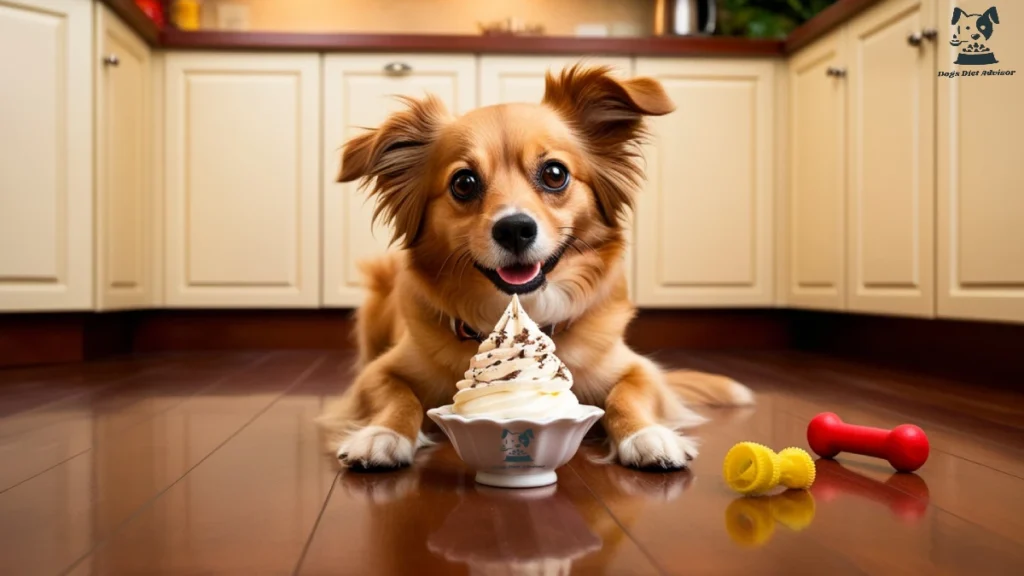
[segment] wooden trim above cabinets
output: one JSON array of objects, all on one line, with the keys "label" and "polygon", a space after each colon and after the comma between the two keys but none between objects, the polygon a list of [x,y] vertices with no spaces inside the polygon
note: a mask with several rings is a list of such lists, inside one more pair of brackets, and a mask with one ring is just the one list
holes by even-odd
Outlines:
[{"label": "wooden trim above cabinets", "polygon": [[773,57],[783,55],[782,41],[726,37],[692,37],[598,38],[542,36],[495,36],[471,35],[313,33],[247,32],[226,32],[214,31],[190,32],[168,29],[161,34],[161,46],[170,49],[205,50],[237,50],[381,52],[519,54],[572,54],[650,56],[713,56]]},{"label": "wooden trim above cabinets", "polygon": [[790,33],[785,42],[784,50],[787,55],[792,54],[809,45],[850,20],[862,12],[873,6],[882,0],[837,0],[836,2]]},{"label": "wooden trim above cabinets", "polygon": [[134,0],[102,0],[102,3],[123,20],[150,46],[158,46],[160,41],[160,30],[156,24],[146,16],[144,12],[135,4]]}]

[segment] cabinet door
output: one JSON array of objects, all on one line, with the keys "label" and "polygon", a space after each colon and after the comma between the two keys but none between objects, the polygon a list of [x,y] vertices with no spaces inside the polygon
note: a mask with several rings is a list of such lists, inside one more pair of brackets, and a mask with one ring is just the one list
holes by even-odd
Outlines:
[{"label": "cabinet door", "polygon": [[844,308],[844,219],[846,146],[845,139],[846,78],[827,72],[845,69],[842,32],[824,37],[791,59],[789,77],[790,119],[790,180],[789,217],[790,243],[788,304],[793,307],[839,310]]},{"label": "cabinet door", "polygon": [[[943,317],[1024,322],[1024,172],[1021,167],[1020,138],[1024,131],[1024,27],[1024,2],[996,2],[999,22],[994,25],[988,44],[998,63],[986,65],[956,65],[958,49],[950,45],[952,12],[957,6],[972,14],[984,14],[993,3],[976,0],[944,1],[939,3],[938,71],[962,73],[959,78],[938,78],[937,118],[938,164],[938,315]],[[963,76],[967,71],[977,76]]]},{"label": "cabinet door", "polygon": [[324,255],[323,302],[325,306],[352,307],[360,304],[364,296],[358,262],[387,252],[391,231],[385,227],[372,225],[373,203],[359,187],[359,182],[341,183],[335,182],[340,171],[341,151],[343,144],[366,128],[376,128],[392,113],[403,108],[396,95],[421,97],[430,92],[440,98],[454,114],[463,114],[476,106],[475,85],[476,61],[472,55],[415,56],[402,55],[327,55],[324,68],[324,142],[323,153],[324,219]]},{"label": "cabinet door", "polygon": [[144,307],[151,304],[151,279],[152,184],[150,173],[151,112],[150,59],[148,47],[119,19],[104,6],[97,11],[96,72],[96,261],[97,305],[98,309],[120,309]]},{"label": "cabinet door", "polygon": [[481,56],[480,61],[479,86],[480,106],[517,102],[540,103],[544,93],[546,73],[550,70],[553,74],[557,74],[563,69],[577,63],[612,66],[618,74],[626,77],[631,76],[632,60],[625,57],[606,57],[602,58],[563,56]]},{"label": "cabinet door", "polygon": [[170,53],[166,56],[165,101],[166,112],[165,187],[166,246],[165,299],[168,306],[207,307],[315,307],[319,300],[319,61],[317,55]]},{"label": "cabinet door", "polygon": [[646,151],[648,181],[638,200],[636,219],[636,301],[643,306],[759,306],[773,303],[773,134],[774,64],[769,61],[640,59],[637,63],[636,75],[657,78],[678,107],[674,113],[650,120],[652,139]]},{"label": "cabinet door", "polygon": [[0,74],[4,78],[0,96],[0,310],[84,310],[92,308],[92,184],[93,180],[92,105],[92,3],[61,0],[10,0],[0,3]]},{"label": "cabinet door", "polygon": [[887,1],[850,23],[847,34],[850,68],[848,78],[850,159],[847,210],[847,307],[853,311],[922,316],[934,316],[934,146],[935,46],[933,42],[911,43],[907,37],[932,25],[931,3],[915,0]]}]

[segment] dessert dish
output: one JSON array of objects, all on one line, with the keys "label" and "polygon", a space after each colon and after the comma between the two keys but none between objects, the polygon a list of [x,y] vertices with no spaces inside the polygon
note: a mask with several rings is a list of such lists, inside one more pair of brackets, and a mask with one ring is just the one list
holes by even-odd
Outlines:
[{"label": "dessert dish", "polygon": [[576,452],[585,434],[605,412],[599,408],[581,405],[571,390],[573,383],[572,374],[557,356],[554,342],[529,318],[516,295],[512,300],[490,335],[481,343],[462,380],[458,382],[452,404],[428,411],[428,416],[442,428],[465,463],[476,470],[476,482],[501,487],[535,487],[556,483],[555,469],[565,464]]}]

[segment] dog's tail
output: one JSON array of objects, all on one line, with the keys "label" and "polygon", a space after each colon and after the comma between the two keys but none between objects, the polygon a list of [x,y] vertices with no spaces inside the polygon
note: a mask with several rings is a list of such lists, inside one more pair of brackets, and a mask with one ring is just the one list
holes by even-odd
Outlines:
[{"label": "dog's tail", "polygon": [[754,404],[754,396],[752,390],[728,377],[709,373],[687,370],[673,370],[665,373],[667,384],[689,405],[720,406],[748,406]]}]

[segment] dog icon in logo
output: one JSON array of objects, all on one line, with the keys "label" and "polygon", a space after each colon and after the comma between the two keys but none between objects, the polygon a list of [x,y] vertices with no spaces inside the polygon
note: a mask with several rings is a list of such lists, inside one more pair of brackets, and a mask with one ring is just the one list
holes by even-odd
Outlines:
[{"label": "dog icon in logo", "polygon": [[1000,22],[995,6],[990,8],[982,14],[969,14],[957,6],[953,12],[952,20],[953,30],[951,45],[958,48],[959,52],[955,64],[964,65],[987,65],[997,63],[995,55],[987,44],[994,31],[994,26]]},{"label": "dog icon in logo", "polygon": [[514,432],[504,428],[501,435],[502,441],[502,450],[505,454],[504,462],[531,462],[532,458],[528,452],[528,449],[534,438],[534,434],[531,428],[521,432]]}]

